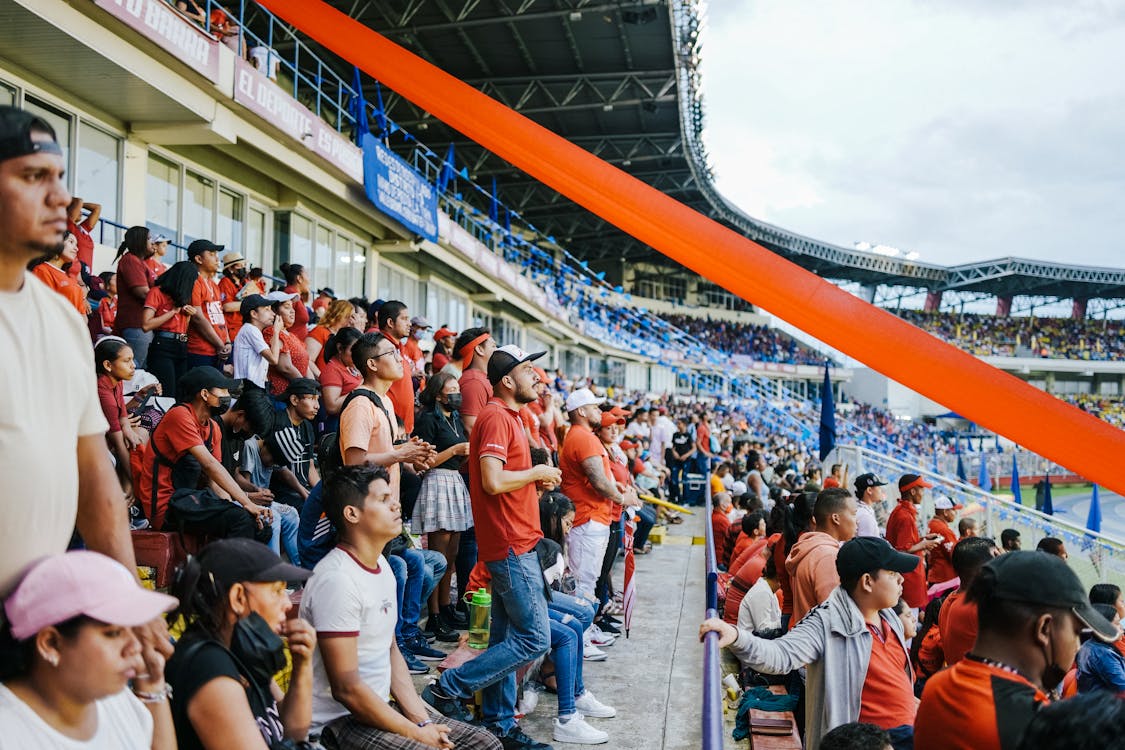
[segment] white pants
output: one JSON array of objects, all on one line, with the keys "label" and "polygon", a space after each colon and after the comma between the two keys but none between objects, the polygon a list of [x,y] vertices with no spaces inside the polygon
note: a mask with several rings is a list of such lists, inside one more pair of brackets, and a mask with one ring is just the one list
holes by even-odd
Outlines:
[{"label": "white pants", "polygon": [[579,526],[573,527],[567,537],[567,560],[570,571],[576,580],[575,596],[591,601],[595,601],[595,589],[600,573],[610,534],[610,525],[589,521]]}]

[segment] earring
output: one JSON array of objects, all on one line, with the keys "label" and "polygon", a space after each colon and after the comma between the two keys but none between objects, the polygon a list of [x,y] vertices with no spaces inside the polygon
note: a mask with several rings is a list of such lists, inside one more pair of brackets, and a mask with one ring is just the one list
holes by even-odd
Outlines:
[{"label": "earring", "polygon": [[59,662],[59,658],[57,654],[49,654],[44,657],[45,661],[53,667],[57,667]]}]

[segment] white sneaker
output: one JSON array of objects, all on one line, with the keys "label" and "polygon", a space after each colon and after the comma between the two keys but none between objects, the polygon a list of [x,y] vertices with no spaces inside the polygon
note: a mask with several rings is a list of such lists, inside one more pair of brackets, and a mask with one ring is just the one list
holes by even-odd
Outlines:
[{"label": "white sneaker", "polygon": [[613,645],[615,638],[612,634],[606,633],[600,630],[597,625],[592,624],[585,632],[585,636],[589,639],[585,642],[591,644],[597,647],[605,647]]},{"label": "white sneaker", "polygon": [[563,723],[558,719],[554,719],[553,739],[558,742],[577,744],[594,745],[607,743],[610,736],[606,732],[595,728],[588,724],[580,714],[574,714],[567,722]]},{"label": "white sneaker", "polygon": [[591,691],[587,690],[575,699],[576,710],[585,717],[598,718],[611,718],[616,717],[617,713],[614,707],[608,706],[598,701]]},{"label": "white sneaker", "polygon": [[584,653],[583,655],[584,661],[595,662],[599,662],[607,660],[608,656],[606,653],[597,647],[592,645],[586,645],[584,648]]}]

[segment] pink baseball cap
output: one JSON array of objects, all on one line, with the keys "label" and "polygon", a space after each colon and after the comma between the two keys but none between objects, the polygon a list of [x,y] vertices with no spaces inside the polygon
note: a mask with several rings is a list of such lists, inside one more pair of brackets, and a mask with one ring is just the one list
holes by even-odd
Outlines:
[{"label": "pink baseball cap", "polygon": [[139,626],[178,605],[177,598],[143,588],[129,570],[117,561],[96,552],[81,550],[46,557],[32,565],[3,605],[15,640],[29,638],[43,628],[83,615],[105,623],[127,627]]}]

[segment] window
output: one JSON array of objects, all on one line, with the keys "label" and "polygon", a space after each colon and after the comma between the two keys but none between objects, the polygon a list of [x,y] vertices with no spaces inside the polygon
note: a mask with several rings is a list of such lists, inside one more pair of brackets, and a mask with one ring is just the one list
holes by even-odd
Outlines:
[{"label": "window", "polygon": [[228,251],[243,252],[243,209],[244,201],[242,196],[223,189],[219,191],[218,204],[218,224],[214,239],[216,243],[224,245]]},{"label": "window", "polygon": [[179,166],[172,162],[150,153],[148,160],[148,168],[146,182],[146,225],[157,233],[162,233],[176,241],[179,236],[180,214],[179,191],[180,171]]},{"label": "window", "polygon": [[326,227],[322,225],[317,227],[316,236],[316,250],[310,277],[311,281],[315,288],[333,285],[332,275],[333,267],[333,233]]},{"label": "window", "polygon": [[[102,216],[113,221],[119,221],[119,155],[120,139],[85,122],[80,122],[79,127],[77,169],[75,180],[75,194],[87,201],[102,205]],[[116,235],[116,231],[105,231],[103,235],[106,244],[117,245],[120,240]]]},{"label": "window", "polygon": [[352,251],[352,244],[346,237],[338,236],[336,244],[333,262],[334,273],[333,288],[339,297],[349,293],[353,286]]},{"label": "window", "polygon": [[214,239],[214,214],[215,182],[209,178],[188,171],[185,179],[183,221],[183,245],[188,245],[196,239]]},{"label": "window", "polygon": [[299,264],[306,267],[311,266],[312,254],[312,238],[313,226],[310,220],[297,214],[291,214],[289,250],[288,255],[285,261],[291,264]]},{"label": "window", "polygon": [[366,293],[366,274],[367,248],[357,243],[353,243],[352,248],[351,274],[350,285],[347,293],[351,295],[364,296]]},{"label": "window", "polygon": [[248,211],[246,231],[246,249],[245,254],[249,266],[264,267],[266,256],[266,211],[252,207]]},{"label": "window", "polygon": [[16,90],[4,84],[0,84],[0,105],[14,106],[16,102]]}]

